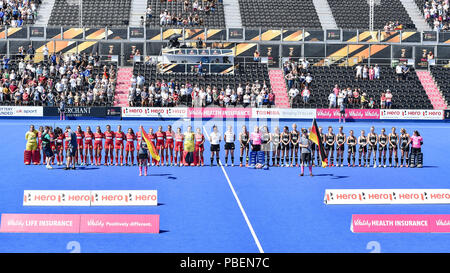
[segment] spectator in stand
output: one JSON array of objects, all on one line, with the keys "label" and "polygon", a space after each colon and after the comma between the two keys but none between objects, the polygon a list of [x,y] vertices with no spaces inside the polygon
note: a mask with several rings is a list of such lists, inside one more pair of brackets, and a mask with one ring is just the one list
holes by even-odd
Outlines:
[{"label": "spectator in stand", "polygon": [[364,109],[368,107],[368,104],[367,97],[366,93],[363,93],[361,96],[360,101],[361,101],[360,105],[361,103],[361,109]]},{"label": "spectator in stand", "polygon": [[369,80],[374,80],[375,72],[373,66],[370,66],[369,71]]},{"label": "spectator in stand", "polygon": [[269,102],[268,107],[270,108],[275,105],[275,95],[271,90],[268,95],[268,98]]},{"label": "spectator in stand", "polygon": [[380,69],[377,63],[374,68],[374,78],[376,79],[380,79]]},{"label": "spectator in stand", "polygon": [[311,75],[310,74],[309,72],[305,78],[305,83],[306,87],[310,87],[311,85],[312,80],[313,80]]},{"label": "spectator in stand", "polygon": [[303,103],[306,104],[308,103],[310,96],[311,92],[310,94],[310,91],[306,85],[302,92]]},{"label": "spectator in stand", "polygon": [[407,80],[409,76],[410,69],[409,68],[406,64],[407,63],[403,63],[402,67],[401,65],[402,71],[402,78],[403,80]]},{"label": "spectator in stand", "polygon": [[294,76],[292,72],[289,72],[285,77],[285,78],[287,81],[289,91],[293,86],[295,77]]},{"label": "spectator in stand", "polygon": [[351,88],[349,86],[346,91],[346,96],[347,104],[352,105],[353,103],[353,92]]},{"label": "spectator in stand", "polygon": [[355,88],[352,95],[353,95],[353,104],[356,105],[360,105],[361,102],[359,89]]},{"label": "spectator in stand", "polygon": [[329,105],[330,110],[332,108],[334,108],[336,107],[336,97],[337,99],[335,92],[333,91],[331,92],[330,93],[328,97]]},{"label": "spectator in stand", "polygon": [[395,68],[395,70],[397,77],[397,82],[399,82],[403,77],[403,72],[402,67],[400,63],[398,63]]},{"label": "spectator in stand", "polygon": [[339,93],[337,100],[337,106],[340,107],[343,102],[344,104],[344,101],[346,97],[346,92],[347,91],[343,90]]},{"label": "spectator in stand", "polygon": [[150,5],[149,5],[146,10],[146,22],[149,22],[152,18],[152,10]]},{"label": "spectator in stand", "polygon": [[380,98],[380,108],[383,109],[385,108],[386,104],[386,97],[384,92],[382,92]]},{"label": "spectator in stand", "polygon": [[392,105],[392,98],[393,96],[390,90],[388,88],[385,95],[386,99],[386,109],[391,109]]},{"label": "spectator in stand", "polygon": [[370,97],[369,100],[368,107],[372,109],[375,107],[375,101],[373,97]]},{"label": "spectator in stand", "polygon": [[291,87],[293,88],[290,88],[289,92],[288,92],[290,104],[290,105],[292,109],[293,104],[295,99],[299,93],[299,90],[295,87]]},{"label": "spectator in stand", "polygon": [[254,62],[259,62],[260,60],[260,54],[258,50],[255,50],[253,55],[255,56],[253,58]]},{"label": "spectator in stand", "polygon": [[356,74],[355,78],[357,79],[355,80],[362,79],[362,67],[359,63],[355,68]]},{"label": "spectator in stand", "polygon": [[368,78],[368,69],[366,65],[364,65],[362,69],[362,78],[363,80],[367,80]]}]

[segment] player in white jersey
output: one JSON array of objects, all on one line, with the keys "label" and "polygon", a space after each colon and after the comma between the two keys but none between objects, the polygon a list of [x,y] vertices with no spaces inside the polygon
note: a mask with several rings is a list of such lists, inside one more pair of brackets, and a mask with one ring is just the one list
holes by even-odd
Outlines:
[{"label": "player in white jersey", "polygon": [[214,156],[215,154],[217,165],[220,166],[219,157],[220,147],[221,135],[218,131],[218,129],[216,125],[213,126],[213,131],[210,135],[209,138],[211,145],[211,165],[209,166],[213,166]]},{"label": "player in white jersey", "polygon": [[228,130],[224,133],[225,149],[225,166],[228,166],[228,155],[231,154],[231,166],[234,166],[234,156],[235,144],[234,144],[236,137],[235,139],[235,135],[232,129],[232,126],[228,126],[227,129]]}]

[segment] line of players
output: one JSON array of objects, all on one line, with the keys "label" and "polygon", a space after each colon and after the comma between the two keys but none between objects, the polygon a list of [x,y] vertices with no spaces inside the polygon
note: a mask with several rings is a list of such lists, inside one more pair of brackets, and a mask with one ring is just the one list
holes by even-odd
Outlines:
[{"label": "line of players", "polygon": [[[322,127],[319,127],[319,131],[322,136],[322,141],[329,166],[343,166],[345,146],[347,149],[347,166],[369,167],[373,157],[373,166],[376,167],[377,153],[379,166],[386,167],[386,160],[389,155],[389,167],[399,167],[408,166],[408,158],[411,141],[410,135],[402,127],[400,135],[396,133],[396,127],[392,128],[391,132],[387,136],[384,127],[378,136],[375,132],[375,128],[371,127],[370,132],[366,135],[364,130],[360,131],[360,136],[356,137],[351,129],[348,136],[343,131],[343,127],[339,127],[339,132],[335,135],[330,125],[326,134],[322,133]],[[138,154],[134,155],[134,150],[139,151],[139,145],[141,138],[141,132],[129,128],[125,134],[119,124],[116,131],[112,131],[111,126],[107,124],[106,131],[102,132],[101,127],[97,126],[94,133],[89,125],[84,132],[80,126],[77,127],[76,132],[78,147],[76,154],[76,161],[78,165],[102,165],[102,152],[104,149],[104,165],[134,165],[134,158],[138,163]],[[261,150],[265,152],[266,164],[273,166],[282,166],[291,167],[299,165],[299,147],[300,133],[294,123],[290,132],[288,126],[284,126],[282,133],[277,126],[271,134],[266,125],[261,128],[255,126],[254,131],[261,134],[262,143]],[[165,132],[160,125],[155,133],[151,127],[147,133],[155,146],[160,156],[160,161],[152,160],[152,165],[177,165],[181,166],[186,165],[183,158],[183,151],[184,135],[179,127],[175,133],[169,124]],[[50,136],[54,141],[50,144],[55,156],[52,160],[52,164],[63,165],[64,153],[67,153],[68,144],[65,140],[69,134],[58,127],[54,129],[50,128]],[[252,145],[247,127],[243,126],[238,138],[240,145],[240,166],[248,166],[248,154]],[[231,157],[231,166],[234,166],[234,154],[236,138],[230,125],[223,135],[225,154],[225,165],[228,166],[228,158]],[[205,138],[200,128],[197,129],[194,135],[195,150],[194,162],[190,165],[201,166],[205,165],[203,155]],[[222,136],[215,127],[209,138],[211,145],[211,167],[215,157],[219,166],[219,153]],[[317,145],[313,144],[312,149],[312,162],[314,167],[317,158],[317,166],[322,165]],[[38,140],[39,150],[42,151],[42,145],[41,136],[44,128],[39,127]],[[401,160],[399,161],[398,152],[400,148]],[[336,149],[336,164],[333,162]],[[359,155],[357,165],[356,158],[357,150]]]}]

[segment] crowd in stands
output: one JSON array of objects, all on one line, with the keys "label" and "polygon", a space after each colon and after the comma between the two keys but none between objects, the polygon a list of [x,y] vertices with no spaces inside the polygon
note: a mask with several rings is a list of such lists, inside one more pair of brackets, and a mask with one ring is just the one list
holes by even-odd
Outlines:
[{"label": "crowd in stands", "polygon": [[[217,0],[183,0],[183,12],[177,14],[174,12],[171,13],[168,9],[160,12],[159,17],[159,22],[161,26],[200,26],[204,25],[204,20],[201,15],[203,14],[208,15],[215,12],[217,8]],[[141,16],[141,25],[148,25],[153,16],[153,12],[151,6],[149,5],[146,10],[146,14],[145,18]]]},{"label": "crowd in stands", "polygon": [[[389,88],[385,91],[380,91],[379,104],[373,96],[369,96],[358,87],[350,87],[342,88],[336,84],[328,96],[329,108],[339,108],[341,103],[345,103],[346,107],[353,108],[362,108],[360,109],[373,108],[389,109],[392,107],[393,95]],[[313,76],[308,72],[309,62],[303,58],[298,61],[300,62],[288,61],[283,64],[283,68],[287,85],[288,95],[291,107],[294,101],[300,96],[301,100],[304,104],[308,104],[311,94],[311,89],[313,81]],[[355,81],[372,81],[380,79],[380,68],[377,64],[368,66],[359,64],[354,67],[355,73]],[[396,68],[397,77],[397,81],[406,80],[410,72],[408,66],[403,63],[399,63]]]},{"label": "crowd in stands", "polygon": [[41,0],[0,0],[0,25],[5,25],[13,27],[21,27],[27,24],[33,24],[37,16],[37,7],[41,4]]},{"label": "crowd in stands", "polygon": [[438,31],[443,30],[441,31],[446,31],[450,30],[449,7],[449,0],[427,0],[424,4],[423,9],[424,15],[427,22],[433,25],[434,30]]},{"label": "crowd in stands", "polygon": [[399,21],[394,22],[392,21],[388,22],[384,27],[384,31],[387,32],[392,31],[401,30],[403,29],[403,25],[399,23]]},{"label": "crowd in stands", "polygon": [[0,103],[4,105],[9,105],[60,106],[61,101],[66,106],[99,106],[113,103],[116,83],[116,67],[112,65],[108,66],[101,63],[100,58],[97,54],[60,54],[45,54],[42,61],[36,59],[36,55],[15,56],[13,60],[7,56],[3,56],[0,74],[1,87],[0,90]]},{"label": "crowd in stands", "polygon": [[129,106],[164,107],[175,107],[181,105],[192,107],[206,107],[210,106],[225,107],[272,107],[275,103],[275,96],[265,82],[261,83],[257,81],[245,85],[239,84],[235,90],[229,84],[224,88],[218,88],[215,86],[207,85],[206,87],[188,82],[183,83],[173,79],[167,82],[158,80],[147,84],[143,75],[132,75],[131,81],[131,85],[128,92],[128,100]]},{"label": "crowd in stands", "polygon": [[393,96],[390,90],[388,88],[385,92],[381,92],[379,100],[379,104],[377,104],[373,96],[369,96],[364,92],[361,93],[361,88],[353,88],[353,89],[349,87],[341,89],[337,84],[330,93],[328,97],[329,104],[329,108],[340,108],[341,104],[344,103],[346,108],[374,109],[375,108],[387,109],[391,109],[392,106]]}]

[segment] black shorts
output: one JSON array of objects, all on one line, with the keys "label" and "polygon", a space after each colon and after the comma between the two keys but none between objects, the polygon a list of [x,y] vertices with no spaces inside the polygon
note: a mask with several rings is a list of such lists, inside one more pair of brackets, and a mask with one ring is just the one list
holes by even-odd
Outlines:
[{"label": "black shorts", "polygon": [[325,150],[334,150],[335,149],[334,144],[330,145],[330,144],[325,143]]},{"label": "black shorts", "polygon": [[359,146],[359,152],[362,153],[366,153],[367,151],[367,146],[361,146],[363,145]]},{"label": "black shorts", "polygon": [[381,151],[386,151],[387,149],[387,145],[384,146],[380,145],[379,144],[378,150]]},{"label": "black shorts", "polygon": [[43,149],[44,153],[46,157],[53,157],[54,154],[50,146],[51,145],[46,145],[48,146],[44,146]]},{"label": "black shorts", "polygon": [[210,151],[217,152],[215,151],[220,151],[220,145],[218,144],[211,144]]},{"label": "black shorts", "polygon": [[368,150],[371,151],[376,151],[377,149],[377,145],[373,145],[369,144],[368,146],[369,146]]},{"label": "black shorts", "polygon": [[289,150],[290,146],[290,144],[286,144],[282,143],[279,145],[281,146],[281,150]]},{"label": "black shorts", "polygon": [[349,144],[348,148],[348,152],[352,154],[355,154],[356,152],[356,145],[350,146]]},{"label": "black shorts", "polygon": [[66,152],[66,156],[69,157],[74,157],[75,155],[77,150],[76,147],[73,147],[69,146]]},{"label": "black shorts", "polygon": [[337,151],[344,151],[345,148],[345,144],[339,145],[338,143],[336,146]]},{"label": "black shorts", "polygon": [[225,146],[225,150],[234,150],[235,148],[235,144],[231,142],[229,143],[230,142],[226,142],[224,148]]},{"label": "black shorts", "polygon": [[290,149],[294,149],[294,148],[298,149],[299,145],[299,143],[295,144],[291,143],[289,144],[290,148]]},{"label": "black shorts", "polygon": [[397,145],[393,145],[389,144],[389,149],[390,151],[395,150],[397,150]]},{"label": "black shorts", "polygon": [[138,156],[139,159],[143,160],[148,159],[148,154],[146,153],[139,153]]},{"label": "black shorts", "polygon": [[401,150],[405,151],[409,151],[410,149],[410,145],[405,145],[407,146],[403,146],[402,145]]},{"label": "black shorts", "polygon": [[411,148],[411,154],[416,154],[421,153],[421,148]]},{"label": "black shorts", "polygon": [[240,143],[240,148],[243,149],[249,149],[249,144],[248,143],[246,144]]},{"label": "black shorts", "polygon": [[252,151],[261,151],[261,145],[259,144],[255,145],[252,145]]},{"label": "black shorts", "polygon": [[300,160],[301,160],[300,162],[304,164],[306,163],[307,164],[311,163],[311,153],[301,153]]}]

